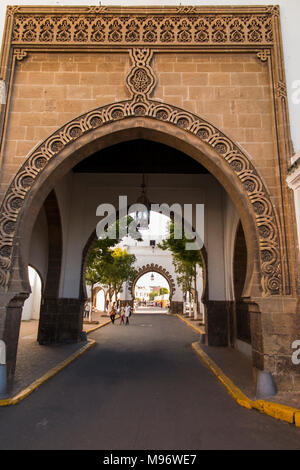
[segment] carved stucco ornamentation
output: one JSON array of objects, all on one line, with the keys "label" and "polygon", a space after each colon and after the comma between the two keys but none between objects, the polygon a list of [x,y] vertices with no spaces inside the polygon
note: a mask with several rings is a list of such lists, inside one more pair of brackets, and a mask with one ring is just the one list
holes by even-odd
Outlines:
[{"label": "carved stucco ornamentation", "polygon": [[[96,128],[117,120],[140,116],[165,121],[180,128],[186,132],[194,135],[212,147],[218,153],[220,158],[226,161],[243,187],[252,206],[255,216],[260,249],[261,273],[261,284],[264,295],[275,295],[282,294],[284,289],[283,285],[278,224],[270,198],[261,179],[246,154],[232,141],[215,127],[198,116],[179,108],[149,99],[145,101],[137,101],[134,94],[133,99],[101,107],[87,113],[65,125],[47,139],[36,149],[32,152],[13,180],[5,196],[0,212],[0,286],[8,287],[9,273],[12,268],[13,248],[17,222],[25,199],[31,188],[38,177],[47,166],[48,162],[57,156],[69,143]],[[136,50],[134,58],[142,56]],[[128,76],[133,76],[132,69]],[[150,58],[151,54],[145,55]]]},{"label": "carved stucco ornamentation", "polygon": [[93,13],[100,14],[104,12],[109,11],[109,7],[103,6],[91,6],[90,8],[89,6],[88,13]]},{"label": "carved stucco ornamentation", "polygon": [[26,51],[22,49],[16,48],[18,49],[14,49],[14,55],[16,59],[16,60],[21,61],[28,56],[28,55],[27,51]]},{"label": "carved stucco ornamentation", "polygon": [[[93,50],[106,48],[110,50],[131,47],[131,68],[127,77],[127,83],[133,99],[98,108],[75,119],[61,128],[31,152],[11,183],[2,204],[0,214],[0,286],[7,288],[9,284],[9,276],[12,269],[13,251],[17,245],[15,238],[19,218],[25,199],[36,180],[52,159],[70,143],[96,128],[117,120],[138,116],[165,121],[197,137],[215,149],[221,159],[227,162],[246,194],[252,206],[255,217],[260,250],[261,282],[264,295],[285,294],[289,281],[284,267],[285,247],[281,239],[276,213],[264,184],[246,154],[232,141],[216,128],[199,117],[181,109],[149,99],[156,82],[156,78],[150,64],[152,55],[151,48],[176,50],[180,47],[193,50],[199,46],[207,51],[235,46],[256,53],[259,60],[267,62],[273,50],[277,51],[270,65],[275,76],[274,95],[280,98],[281,105],[286,105],[286,88],[282,76],[276,73],[283,64],[279,38],[279,8],[275,6],[265,7],[248,7],[236,9],[231,7],[218,8],[196,7],[132,8],[124,9],[98,6],[65,8],[44,7],[43,11],[33,7],[10,6],[7,10],[8,21],[5,53],[1,70],[8,71],[9,50],[13,47],[16,60],[22,60],[25,56],[29,46],[49,50],[53,48],[77,50],[81,47],[92,46]],[[280,125],[285,131],[285,142],[289,136],[288,123],[280,121]],[[286,159],[286,148],[283,155]]]},{"label": "carved stucco ornamentation", "polygon": [[257,54],[257,57],[263,62],[267,62],[268,60],[271,56],[271,51],[269,49],[265,49],[261,51],[260,50]]},{"label": "carved stucco ornamentation", "polygon": [[135,287],[137,282],[140,277],[147,273],[152,272],[156,272],[162,275],[167,280],[169,284],[170,290],[169,296],[171,301],[176,289],[175,287],[175,283],[173,278],[167,270],[161,266],[157,264],[152,263],[150,264],[145,265],[138,269],[137,274],[137,275],[134,281],[129,284],[129,288],[131,292],[133,299],[135,296]]},{"label": "carved stucco ornamentation", "polygon": [[157,81],[153,71],[150,65],[151,60],[153,55],[151,49],[130,49],[130,55],[132,63],[132,66],[130,71],[126,78],[126,83],[131,94],[133,99],[136,101],[146,101],[149,99],[152,92],[155,86]]},{"label": "carved stucco ornamentation", "polygon": [[176,12],[180,14],[192,14],[197,13],[197,7],[191,6],[179,6],[178,8],[177,6]]},{"label": "carved stucco ornamentation", "polygon": [[[15,10],[14,15],[13,44],[43,44],[47,42],[69,46],[75,43],[89,44],[102,43],[112,45],[127,45],[131,43],[140,47],[152,43],[173,45],[192,44],[196,45],[202,43],[214,45],[221,44],[273,44],[272,15],[269,11],[262,13],[239,14],[223,12],[204,13],[195,7],[187,6],[174,7],[173,13],[168,13],[132,14],[115,14],[111,8],[91,6],[84,14],[71,15],[60,13],[28,15]],[[94,31],[101,31],[100,35]]]},{"label": "carved stucco ornamentation", "polygon": [[278,98],[282,98],[287,99],[287,88],[285,83],[281,81],[277,81],[279,82],[276,85],[276,95]]},{"label": "carved stucco ornamentation", "polygon": [[18,6],[10,5],[8,6],[7,7],[6,12],[7,16],[11,17],[13,16],[20,11],[20,7]]},{"label": "carved stucco ornamentation", "polygon": [[268,7],[267,6],[267,11],[269,14],[270,15],[275,17],[279,17],[280,15],[280,9],[278,5],[272,5]]}]

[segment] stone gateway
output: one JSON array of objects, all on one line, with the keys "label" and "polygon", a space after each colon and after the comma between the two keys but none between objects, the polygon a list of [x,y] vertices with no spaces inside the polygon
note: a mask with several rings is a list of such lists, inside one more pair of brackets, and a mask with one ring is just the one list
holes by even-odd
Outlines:
[{"label": "stone gateway", "polygon": [[[299,369],[292,361],[292,343],[300,337],[298,266],[294,251],[297,237],[292,195],[286,184],[288,165],[293,152],[290,133],[281,36],[279,8],[270,6],[228,7],[52,7],[14,6],[7,9],[0,68],[0,77],[7,93],[1,108],[0,304],[0,338],[7,346],[8,380],[13,380],[22,307],[30,292],[28,265],[35,267],[41,276],[43,287],[38,339],[41,344],[80,340],[85,297],[83,283],[87,255],[97,222],[96,207],[103,202],[116,203],[120,194],[126,194],[131,205],[138,199],[140,173],[149,173],[148,195],[153,203],[205,204],[205,238],[202,252],[205,289],[203,297],[208,345],[249,348],[254,371],[270,369],[279,389],[300,390]],[[154,146],[159,160],[149,153],[150,146]],[[139,144],[141,152],[135,153]]]}]

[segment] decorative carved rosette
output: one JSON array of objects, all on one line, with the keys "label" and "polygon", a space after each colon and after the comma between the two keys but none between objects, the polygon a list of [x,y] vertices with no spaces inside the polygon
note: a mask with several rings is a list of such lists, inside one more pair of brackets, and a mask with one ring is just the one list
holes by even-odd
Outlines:
[{"label": "decorative carved rosette", "polygon": [[126,78],[126,83],[129,90],[132,96],[135,101],[146,101],[149,99],[152,92],[155,86],[157,81],[154,73],[150,65],[153,54],[151,49],[144,48],[144,49],[130,49],[130,55],[132,63],[132,67],[129,73]]},{"label": "decorative carved rosette", "polygon": [[134,281],[129,284],[129,288],[131,292],[133,299],[135,296],[135,292],[134,292],[136,284],[139,278],[143,276],[145,274],[149,272],[156,272],[162,275],[168,282],[170,289],[170,300],[171,300],[174,294],[176,289],[175,287],[175,283],[173,278],[167,270],[161,266],[157,264],[152,263],[150,264],[145,265],[138,269],[137,275]]},{"label": "decorative carved rosette", "polygon": [[0,285],[6,288],[8,284],[9,272],[12,268],[12,254],[18,219],[25,199],[31,188],[41,172],[46,168],[48,162],[67,146],[71,142],[98,127],[117,120],[141,116],[164,121],[194,135],[212,147],[224,161],[225,159],[242,186],[253,209],[256,221],[257,232],[260,248],[260,256],[262,272],[262,288],[265,295],[277,295],[283,292],[282,268],[280,259],[280,242],[279,231],[276,216],[270,198],[262,181],[246,154],[232,141],[215,127],[197,116],[181,109],[152,100],[140,102],[130,100],[112,104],[93,110],[70,122],[57,131],[32,152],[13,180],[5,196],[0,212]]}]

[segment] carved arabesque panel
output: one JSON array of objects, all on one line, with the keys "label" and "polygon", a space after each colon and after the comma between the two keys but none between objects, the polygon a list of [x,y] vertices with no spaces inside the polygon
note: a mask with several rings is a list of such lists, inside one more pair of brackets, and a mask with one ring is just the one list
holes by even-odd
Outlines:
[{"label": "carved arabesque panel", "polygon": [[150,65],[153,54],[152,50],[147,48],[142,49],[136,48],[130,50],[130,55],[132,63],[131,69],[129,73],[126,78],[126,83],[131,94],[136,100],[148,100],[155,86],[157,81],[154,73]]},{"label": "carved arabesque panel", "polygon": [[13,39],[13,44],[43,44],[48,43],[60,45],[65,44],[96,44],[117,45],[124,44],[141,45],[160,44],[164,45],[207,44],[217,45],[240,44],[264,44],[269,45],[273,43],[272,20],[273,12],[238,14],[231,12],[202,13],[200,9],[195,8],[185,9],[174,9],[172,13],[132,14],[116,14],[105,7],[99,10],[92,9],[84,14],[60,14],[56,12],[51,14],[39,14],[35,15],[15,12],[14,18]]}]

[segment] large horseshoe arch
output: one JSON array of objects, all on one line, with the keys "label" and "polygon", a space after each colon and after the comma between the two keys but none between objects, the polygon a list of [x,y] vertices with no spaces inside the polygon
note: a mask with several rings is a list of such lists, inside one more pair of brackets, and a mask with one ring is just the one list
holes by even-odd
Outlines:
[{"label": "large horseshoe arch", "polygon": [[[280,232],[278,226],[276,213],[264,183],[248,157],[239,146],[214,126],[198,116],[175,107],[152,100],[139,102],[130,100],[105,106],[89,112],[71,121],[57,131],[31,152],[9,186],[0,209],[0,285],[3,290],[9,290],[12,271],[25,265],[19,262],[24,248],[17,243],[20,235],[28,232],[27,214],[32,205],[39,207],[36,196],[37,192],[41,201],[43,189],[46,193],[58,173],[65,174],[70,168],[93,152],[97,148],[111,145],[113,135],[115,143],[119,132],[119,138],[127,140],[147,134],[151,139],[172,144],[200,162],[220,181],[240,208],[244,204],[243,210],[238,210],[241,219],[246,228],[248,248],[252,246],[250,261],[256,258],[260,289],[264,295],[282,295],[285,289],[284,274],[282,267]],[[253,279],[254,264],[247,269],[247,280]],[[122,131],[126,131],[127,137],[122,136]],[[27,278],[23,271],[20,278]]]},{"label": "large horseshoe arch", "polygon": [[[276,213],[263,181],[247,156],[237,145],[214,126],[197,116],[170,105],[152,101],[145,102],[126,101],[102,107],[85,114],[71,121],[49,137],[31,153],[9,186],[0,210],[0,286],[4,289],[9,289],[11,275],[21,255],[20,245],[16,242],[21,234],[25,234],[26,214],[38,191],[41,198],[42,186],[50,184],[49,178],[57,172],[66,172],[68,168],[89,155],[101,140],[107,141],[103,146],[108,146],[113,132],[116,141],[116,131],[130,130],[131,138],[142,133],[138,129],[146,129],[157,140],[172,136],[176,146],[206,166],[217,178],[234,199],[239,202],[244,201],[245,210],[239,211],[242,223],[246,225],[247,245],[252,247],[252,252],[258,263],[260,289],[264,295],[279,295],[284,293],[285,287],[281,256],[281,242]],[[253,277],[254,265],[248,266],[247,273],[248,284]],[[72,154],[72,163],[69,161]]]}]

